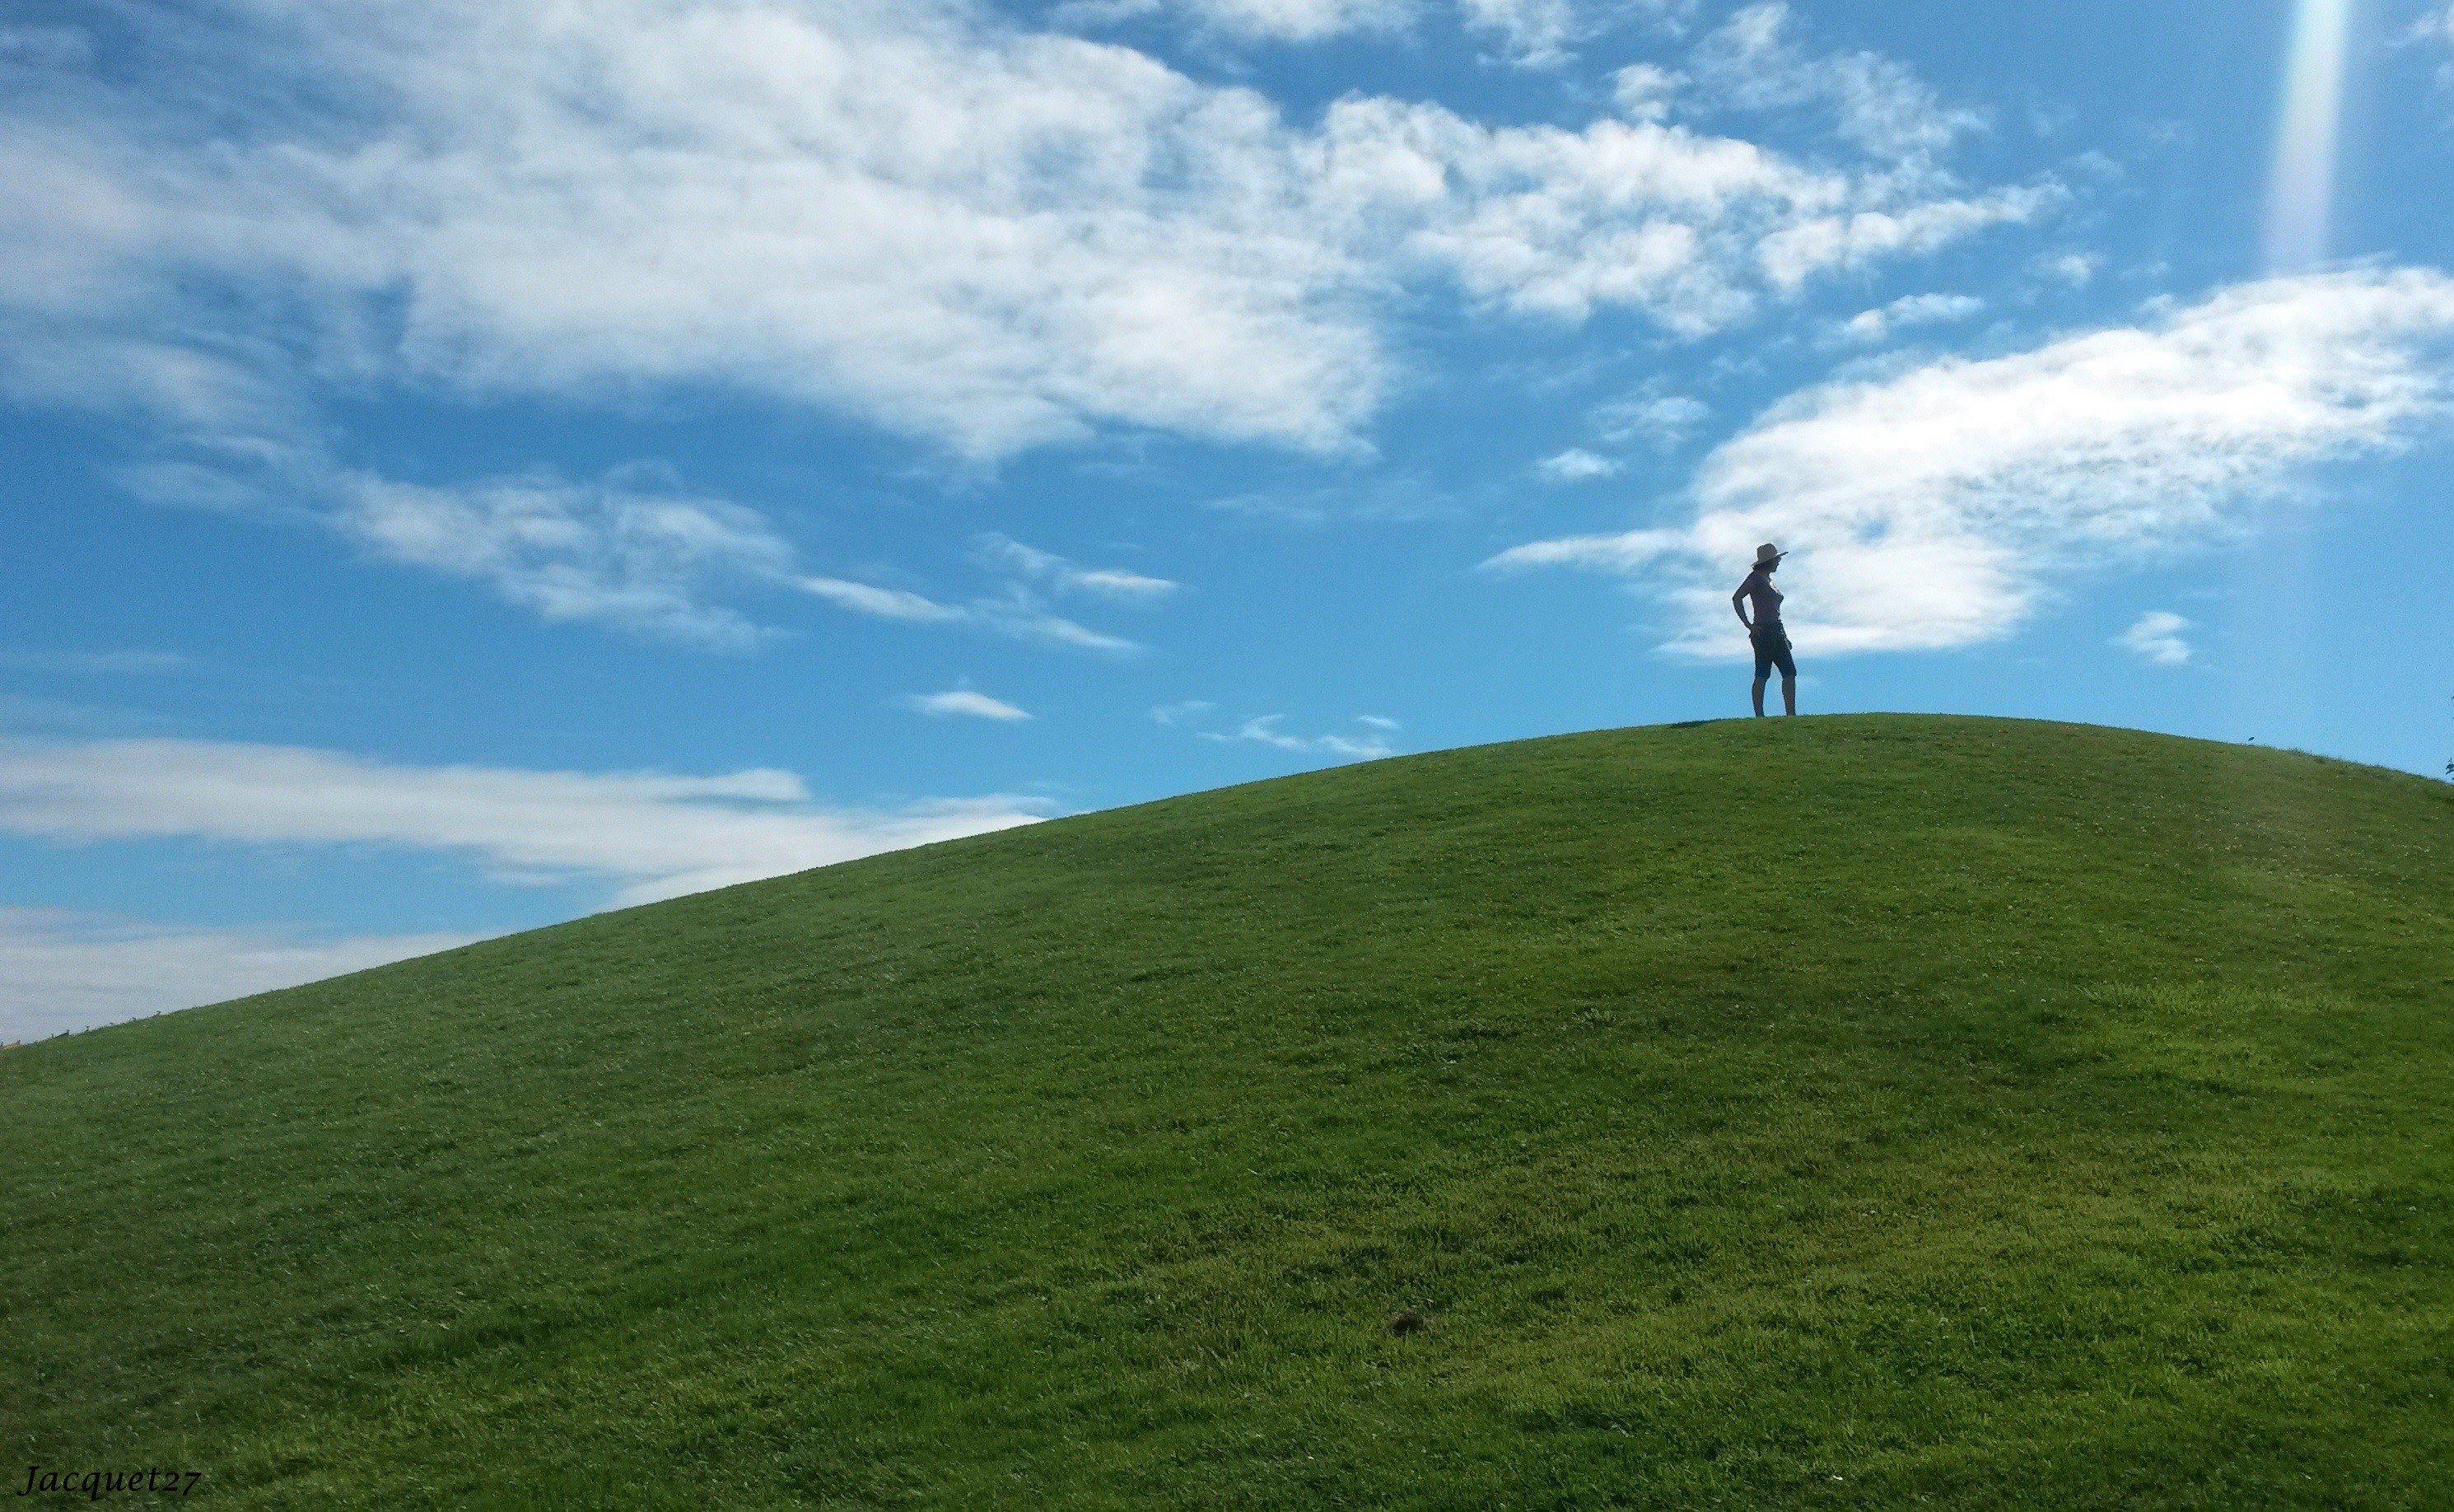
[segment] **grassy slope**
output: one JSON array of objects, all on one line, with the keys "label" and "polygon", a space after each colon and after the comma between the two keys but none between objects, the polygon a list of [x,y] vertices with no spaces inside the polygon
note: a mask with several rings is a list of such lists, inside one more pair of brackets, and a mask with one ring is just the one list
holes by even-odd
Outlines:
[{"label": "grassy slope", "polygon": [[[225,1503],[1589,1506],[1626,1504],[2426,1505],[2444,1488],[2454,1440],[2454,791],[2343,763],[2092,729],[1994,721],[1856,717],[1607,733],[1388,761],[1075,819],[608,916],[346,979],[0,1054],[0,1466],[182,1463]],[[1391,1338],[1383,1320],[1410,1304],[1437,1319],[1431,1334]]]}]

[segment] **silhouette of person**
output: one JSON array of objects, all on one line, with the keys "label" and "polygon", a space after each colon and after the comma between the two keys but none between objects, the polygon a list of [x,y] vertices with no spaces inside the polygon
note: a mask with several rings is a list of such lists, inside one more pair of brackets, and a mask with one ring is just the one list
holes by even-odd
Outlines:
[{"label": "silhouette of person", "polygon": [[[1778,570],[1784,555],[1772,542],[1760,545],[1754,568],[1732,596],[1733,609],[1748,630],[1756,663],[1751,694],[1755,717],[1764,717],[1764,695],[1772,669],[1777,665],[1782,674],[1781,691],[1785,716],[1796,716],[1796,671],[1791,645],[1780,619],[1783,594],[1773,586],[1771,575]],[[1755,614],[1749,618],[1750,604]]]}]

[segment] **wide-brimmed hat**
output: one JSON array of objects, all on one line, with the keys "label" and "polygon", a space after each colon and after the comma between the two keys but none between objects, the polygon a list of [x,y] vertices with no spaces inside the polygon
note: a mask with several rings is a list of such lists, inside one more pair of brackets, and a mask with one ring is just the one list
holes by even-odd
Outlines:
[{"label": "wide-brimmed hat", "polygon": [[1756,558],[1756,566],[1761,567],[1776,563],[1788,554],[1778,549],[1774,543],[1767,542],[1759,546]]}]

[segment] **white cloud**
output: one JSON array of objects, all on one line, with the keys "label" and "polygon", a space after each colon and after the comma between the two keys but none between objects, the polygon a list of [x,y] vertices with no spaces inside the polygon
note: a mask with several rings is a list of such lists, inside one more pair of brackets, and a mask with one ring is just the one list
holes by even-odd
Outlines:
[{"label": "white cloud", "polygon": [[1565,484],[1614,475],[1622,470],[1619,462],[1581,449],[1571,449],[1536,463],[1535,472],[1547,482]]},{"label": "white cloud", "polygon": [[[1060,27],[1095,27],[1155,14],[1173,13],[1198,30],[1231,38],[1307,44],[1356,33],[1395,32],[1410,29],[1422,15],[1419,0],[1067,0],[1050,10],[1051,23]],[[1581,34],[1576,0],[1456,0],[1459,20],[1469,31],[1492,37],[1509,60],[1524,67],[1551,67],[1568,60],[1568,46]],[[1657,0],[1643,0],[1648,9],[1661,9]]]},{"label": "white cloud", "polygon": [[1033,716],[1016,706],[992,696],[967,690],[956,690],[910,697],[906,705],[917,712],[936,717],[965,716],[1010,722],[1032,719]]},{"label": "white cloud", "polygon": [[[336,0],[319,7],[254,6],[181,29],[104,74],[62,67],[0,95],[0,170],[13,203],[0,226],[0,381],[21,395],[131,392],[222,413],[225,431],[325,379],[610,400],[665,386],[740,391],[842,412],[984,458],[1115,426],[1324,451],[1352,450],[1390,382],[1378,312],[1408,284],[1451,283],[1478,304],[1557,319],[1626,307],[1688,334],[1724,327],[1820,273],[1916,252],[2051,208],[2051,186],[1962,194],[1938,172],[1810,169],[1752,144],[1649,121],[1598,120],[1580,130],[1483,125],[1437,105],[1349,96],[1300,127],[1255,91],[1201,84],[1129,49],[1012,29],[969,5],[828,0],[609,0],[585,11],[450,0],[413,7]],[[1883,153],[1947,142],[1959,118],[1924,108],[1892,66],[1861,55],[1819,68],[1844,132]],[[1553,9],[1489,0],[1475,13],[1534,57]],[[485,568],[504,592],[540,593],[523,575]],[[1774,25],[1760,52],[1796,75]],[[1286,17],[1356,10],[1286,0]]]},{"label": "white cloud", "polygon": [[1545,127],[1487,130],[1437,107],[1351,97],[1332,107],[1326,119],[1325,194],[1355,202],[1350,212],[1402,216],[1415,224],[1401,245],[1418,261],[1447,272],[1477,301],[1521,313],[1580,321],[1600,306],[1639,308],[1673,332],[1700,335],[1748,317],[1765,293],[1789,294],[1816,275],[1903,253],[1929,252],[1995,225],[2033,220],[2062,201],[2065,192],[2049,183],[1963,196],[1893,173],[1851,174],[1807,170],[1745,141],[1699,136],[1661,122],[1601,120],[1575,132]]},{"label": "white cloud", "polygon": [[590,481],[571,481],[549,470],[441,484],[410,483],[333,465],[313,441],[218,433],[208,425],[187,433],[171,429],[164,439],[184,445],[187,454],[124,467],[118,480],[137,495],[160,504],[222,511],[330,530],[373,557],[477,582],[550,622],[588,622],[709,648],[745,650],[772,634],[714,598],[725,591],[791,581],[795,550],[759,513],[723,500],[690,495],[663,466],[633,463]]},{"label": "white cloud", "polygon": [[807,592],[848,611],[881,618],[909,622],[957,622],[969,617],[965,609],[940,603],[915,593],[824,576],[810,576],[797,579],[797,585]]},{"label": "white cloud", "polygon": [[1358,722],[1378,730],[1393,733],[1399,731],[1402,727],[1399,721],[1385,716],[1366,715],[1358,716]]},{"label": "white cloud", "polygon": [[1047,612],[1036,597],[1021,584],[1009,584],[1004,597],[981,597],[960,605],[945,604],[915,593],[829,577],[807,577],[796,580],[801,589],[851,612],[897,621],[972,626],[1016,638],[1117,655],[1132,655],[1143,649],[1132,640],[1092,629],[1077,622]]},{"label": "white cloud", "polygon": [[2171,612],[2157,611],[2144,614],[2114,642],[2120,646],[2152,664],[2167,666],[2182,665],[2192,657],[2192,647],[2182,634],[2192,626],[2190,620]]},{"label": "white cloud", "polygon": [[1674,448],[1712,415],[1710,406],[1691,396],[1667,393],[1657,386],[1650,385],[1633,393],[1597,405],[1588,417],[1604,439],[1616,443],[1643,438],[1665,450]]},{"label": "white cloud", "polygon": [[1468,30],[1498,37],[1508,59],[1523,67],[1540,68],[1559,66],[1569,60],[1571,45],[1579,38],[1580,30],[1575,0],[1458,0]]},{"label": "white cloud", "polygon": [[2436,12],[2422,19],[2415,26],[2415,34],[2437,37],[2454,44],[2454,0],[2448,0]]},{"label": "white cloud", "polygon": [[1032,822],[1039,805],[1012,797],[935,800],[894,811],[825,809],[814,803],[799,777],[778,770],[754,770],[709,777],[396,765],[314,749],[189,740],[131,739],[65,743],[0,742],[0,830],[66,842],[177,837],[267,845],[369,845],[467,855],[505,878],[589,877],[618,883],[617,902],[636,902],[794,872],[890,850]]},{"label": "white cloud", "polygon": [[1412,0],[1194,0],[1190,8],[1217,29],[1245,35],[1295,41],[1313,41],[1348,32],[1397,30],[1407,24],[1415,14]]},{"label": "white cloud", "polygon": [[1267,716],[1247,720],[1231,733],[1200,732],[1202,738],[1219,742],[1243,742],[1256,743],[1293,753],[1332,756],[1356,760],[1378,759],[1393,755],[1393,748],[1377,736],[1359,738],[1332,735],[1302,736],[1288,735],[1279,730],[1283,716]]},{"label": "white cloud", "polygon": [[546,474],[444,488],[412,485],[353,473],[340,478],[333,523],[380,557],[486,582],[504,597],[552,621],[603,621],[687,641],[736,648],[754,644],[761,633],[737,612],[701,602],[699,590],[709,579],[777,577],[791,569],[793,551],[755,512],[714,500],[640,492],[614,480],[578,486]]},{"label": "white cloud", "polygon": [[2043,258],[2036,265],[2041,272],[2074,288],[2082,288],[2093,282],[2103,259],[2094,254],[2071,252]]},{"label": "white cloud", "polygon": [[1050,21],[1060,28],[1105,26],[1146,15],[1173,11],[1200,29],[1237,38],[1296,43],[1315,42],[1355,32],[1392,31],[1406,28],[1416,17],[1415,0],[1068,0],[1050,10]]},{"label": "white cloud", "polygon": [[1897,329],[1953,323],[1970,318],[1986,309],[1983,299],[1962,295],[1933,293],[1905,296],[1879,309],[1866,311],[1847,321],[1840,328],[1842,335],[1862,341],[1881,341]]},{"label": "white cloud", "polygon": [[[2454,3],[2448,3],[2415,22],[2409,33],[2410,40],[2420,42],[2440,42],[2454,50]],[[2454,57],[2441,66],[2437,76],[2440,86],[2454,91]]]},{"label": "white cloud", "polygon": [[1623,68],[1613,74],[1614,96],[1621,111],[1632,119],[1659,122],[1666,118],[1679,92],[1688,82],[1684,75],[1667,71],[1656,65],[1639,63]]},{"label": "white cloud", "polygon": [[2242,285],[2185,307],[2160,304],[2143,325],[2071,336],[2022,354],[1984,360],[1947,358],[1880,379],[1832,383],[1793,396],[1716,451],[1696,477],[1690,523],[1528,544],[1495,557],[1492,566],[1579,565],[1643,577],[1670,598],[1680,621],[1669,650],[1706,657],[1742,655],[1726,596],[1756,543],[1769,539],[1797,550],[1783,575],[1793,635],[1809,654],[1957,647],[2007,635],[2035,613],[2056,574],[2204,547],[2243,535],[2311,464],[2391,451],[2445,429],[2454,413],[2454,279],[2431,270],[2364,271]]},{"label": "white cloud", "polygon": [[1000,593],[955,605],[936,601],[918,594],[831,577],[799,578],[797,586],[844,609],[880,618],[970,626],[1022,639],[1121,655],[1138,653],[1142,648],[1132,640],[1100,632],[1049,612],[1037,593],[1042,588],[1058,593],[1088,593],[1110,600],[1151,601],[1170,595],[1179,586],[1172,581],[1116,569],[1085,569],[1061,556],[1027,546],[1002,534],[989,534],[974,538],[974,557],[980,564],[1008,575]]},{"label": "white cloud", "polygon": [[0,907],[0,1042],[32,1039],[314,981],[469,943],[478,937],[455,934],[329,937],[274,929],[204,929],[156,925],[57,910]]},{"label": "white cloud", "polygon": [[2063,202],[2067,192],[2057,184],[2012,188],[1974,198],[1937,200],[1909,206],[1898,212],[1867,211],[1811,218],[1775,231],[1764,238],[1760,252],[1763,271],[1775,288],[1793,292],[1814,275],[1835,269],[1861,269],[1888,256],[1927,253],[1995,226],[2034,222]]},{"label": "white cloud", "polygon": [[1697,80],[1723,104],[1737,109],[1770,110],[1815,106],[1831,110],[1839,134],[1876,153],[1900,159],[1946,151],[1961,135],[1983,128],[1983,118],[1975,112],[1944,107],[1933,91],[1901,63],[1866,50],[1811,58],[1791,40],[1789,7],[1774,0],[1742,9],[1698,49],[1693,65]]},{"label": "white cloud", "polygon": [[1150,712],[1154,721],[1166,728],[1181,728],[1209,713],[1215,706],[1211,701],[1195,699],[1157,706]]},{"label": "white cloud", "polygon": [[1085,569],[1061,556],[1027,546],[1001,534],[990,534],[978,537],[975,544],[982,559],[1024,578],[1043,583],[1059,592],[1087,592],[1113,599],[1148,600],[1170,595],[1179,587],[1176,582],[1118,569]]}]

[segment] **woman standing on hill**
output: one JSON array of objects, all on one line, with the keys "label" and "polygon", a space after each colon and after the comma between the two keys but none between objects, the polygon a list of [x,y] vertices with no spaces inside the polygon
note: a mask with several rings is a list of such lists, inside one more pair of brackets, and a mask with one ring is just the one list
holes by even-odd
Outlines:
[{"label": "woman standing on hill", "polygon": [[[1760,545],[1754,568],[1732,596],[1734,611],[1748,629],[1756,663],[1752,693],[1754,716],[1764,716],[1764,694],[1772,668],[1777,665],[1782,673],[1781,690],[1785,716],[1796,716],[1796,671],[1791,646],[1780,619],[1780,607],[1784,595],[1773,586],[1771,578],[1785,554],[1771,542]],[[1755,615],[1749,619],[1750,601]]]}]

